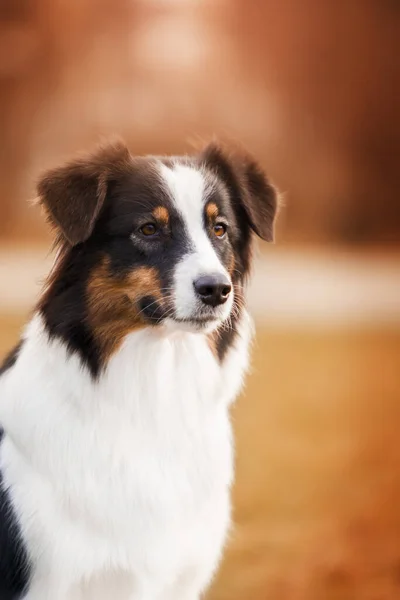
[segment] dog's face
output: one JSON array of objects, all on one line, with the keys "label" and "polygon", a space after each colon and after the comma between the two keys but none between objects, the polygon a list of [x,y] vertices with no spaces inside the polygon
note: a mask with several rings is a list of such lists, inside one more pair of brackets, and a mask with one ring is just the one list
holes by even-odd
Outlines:
[{"label": "dog's face", "polygon": [[237,226],[229,201],[228,195],[216,178],[191,164],[164,162],[152,159],[138,159],[132,165],[132,170],[123,174],[109,188],[107,203],[93,233],[93,241],[97,239],[105,258],[98,275],[96,270],[88,286],[100,285],[99,277],[105,274],[118,285],[123,282],[124,292],[129,299],[132,315],[138,322],[196,330],[212,330],[228,318],[232,308],[234,295],[232,277],[235,260],[230,234],[235,239]]},{"label": "dog's face", "polygon": [[55,269],[41,307],[50,330],[67,332],[63,334],[70,347],[92,345],[91,351],[104,358],[114,351],[129,332],[139,327],[154,326],[209,333],[217,329],[240,310],[243,283],[249,268],[252,230],[265,239],[271,239],[276,206],[275,192],[257,165],[249,159],[234,162],[213,144],[197,157],[169,159],[151,157],[134,159],[122,143],[99,150],[96,154],[47,173],[38,186],[40,198],[53,225],[57,227],[62,240],[62,255]]}]

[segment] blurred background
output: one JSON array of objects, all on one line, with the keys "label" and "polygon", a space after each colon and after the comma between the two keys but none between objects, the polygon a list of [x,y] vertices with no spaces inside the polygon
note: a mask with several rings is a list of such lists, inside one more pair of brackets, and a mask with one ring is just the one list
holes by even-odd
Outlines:
[{"label": "blurred background", "polygon": [[223,565],[208,598],[212,600],[390,600],[400,598],[400,206],[400,3],[394,0],[52,0],[0,0],[0,356],[12,346],[39,293],[41,283],[51,263],[50,237],[39,210],[26,202],[35,196],[34,182],[40,171],[114,133],[124,136],[133,153],[184,153],[213,136],[240,143],[255,154],[282,192],[284,201],[273,246],[260,246],[249,300],[258,328],[252,371],[245,392],[232,412],[237,436],[237,481],[234,492],[235,524]]}]

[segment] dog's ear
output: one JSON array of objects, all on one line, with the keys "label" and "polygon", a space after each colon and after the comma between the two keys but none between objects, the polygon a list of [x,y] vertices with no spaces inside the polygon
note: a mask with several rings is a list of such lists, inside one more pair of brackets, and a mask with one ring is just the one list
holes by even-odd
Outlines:
[{"label": "dog's ear", "polygon": [[92,154],[72,161],[63,166],[47,171],[40,179],[37,186],[39,201],[42,205],[51,224],[58,229],[71,245],[75,245],[88,239],[92,233],[106,196],[108,181],[113,173],[123,168],[130,161],[130,155],[128,150],[122,142],[117,142],[100,148]]},{"label": "dog's ear", "polygon": [[234,204],[240,204],[243,209],[242,214],[244,214],[252,230],[261,238],[267,241],[274,241],[274,224],[277,208],[277,193],[275,188],[268,180],[267,176],[251,156],[242,153],[229,155],[219,144],[211,143],[206,147],[201,156],[202,162],[222,179],[230,192]]}]

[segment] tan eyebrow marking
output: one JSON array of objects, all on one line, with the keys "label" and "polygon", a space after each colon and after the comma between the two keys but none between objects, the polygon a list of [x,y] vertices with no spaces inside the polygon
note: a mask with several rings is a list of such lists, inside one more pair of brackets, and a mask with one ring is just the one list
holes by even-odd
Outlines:
[{"label": "tan eyebrow marking", "polygon": [[206,212],[207,216],[210,221],[214,219],[218,216],[219,212],[218,208],[216,204],[212,202],[211,202],[207,204],[206,208]]},{"label": "tan eyebrow marking", "polygon": [[157,206],[152,212],[153,215],[155,219],[156,219],[164,224],[168,224],[169,220],[169,213],[168,211],[165,207],[161,206]]}]

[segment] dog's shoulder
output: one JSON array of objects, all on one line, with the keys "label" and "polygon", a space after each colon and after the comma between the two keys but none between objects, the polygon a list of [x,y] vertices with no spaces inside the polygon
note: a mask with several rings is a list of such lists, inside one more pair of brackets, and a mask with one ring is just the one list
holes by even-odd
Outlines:
[{"label": "dog's shoulder", "polygon": [[[12,504],[12,500],[9,492],[4,485],[2,470],[0,461],[0,596],[1,600],[17,600],[25,589],[27,585],[29,577],[29,563],[26,551],[23,542],[17,518]],[[0,426],[0,457],[5,435]]]}]

